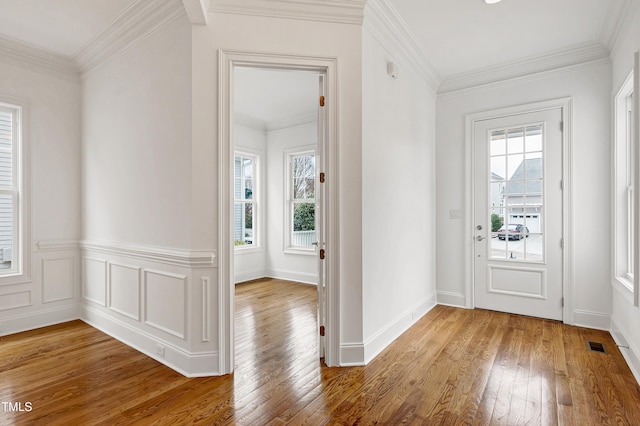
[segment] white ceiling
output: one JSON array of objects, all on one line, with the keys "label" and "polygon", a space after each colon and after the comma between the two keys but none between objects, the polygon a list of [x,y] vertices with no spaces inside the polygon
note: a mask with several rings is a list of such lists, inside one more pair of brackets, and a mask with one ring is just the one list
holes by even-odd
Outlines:
[{"label": "white ceiling", "polygon": [[[239,121],[269,129],[277,128],[279,124],[291,124],[292,119],[304,120],[309,119],[315,120],[317,114],[319,90],[319,76],[317,72],[305,71],[295,71],[241,67],[237,67],[234,71],[234,110]],[[247,123],[250,119],[253,123]]]},{"label": "white ceiling", "polygon": [[[640,0],[506,0],[494,5],[486,5],[483,0],[386,0],[397,12],[435,72],[442,79],[477,70],[590,43],[599,43],[610,50],[616,27],[620,25],[625,9],[624,4],[640,2]],[[71,58],[136,2],[149,0],[0,0],[0,34],[41,48]],[[258,108],[268,102],[275,102],[282,108],[289,108],[298,101],[283,102],[277,98],[281,95],[304,98],[306,89],[293,87],[293,79],[283,85],[280,74],[275,73],[270,77],[276,89],[265,93],[266,97],[262,102],[244,101],[252,94],[260,93],[267,84],[241,72],[237,76],[246,82],[247,93],[236,93],[236,104],[246,115],[259,114],[263,121],[275,120],[276,107]],[[314,109],[317,93],[314,92]]]},{"label": "white ceiling", "polygon": [[458,74],[503,63],[510,62],[584,43],[597,41],[606,35],[600,33],[608,19],[617,19],[616,15],[608,18],[607,13],[614,14],[619,10],[614,5],[624,0],[505,0],[491,6],[480,0],[389,0],[404,21],[427,56],[428,60],[440,77],[445,78]]},{"label": "white ceiling", "polygon": [[64,56],[72,56],[91,39],[104,30],[106,26],[137,0],[0,0],[0,34],[4,35]]}]

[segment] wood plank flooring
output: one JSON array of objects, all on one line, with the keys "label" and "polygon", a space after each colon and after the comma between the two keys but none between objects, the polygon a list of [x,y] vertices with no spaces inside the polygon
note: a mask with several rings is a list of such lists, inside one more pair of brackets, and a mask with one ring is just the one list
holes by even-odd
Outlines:
[{"label": "wood plank flooring", "polygon": [[[464,310],[438,305],[366,367],[330,368],[322,366],[316,355],[316,287],[275,280],[265,280],[236,286],[236,372],[231,376],[189,379],[79,321],[62,324],[0,338],[0,402],[22,403],[20,407],[31,411],[10,411],[0,404],[0,425],[179,425],[186,424],[223,425],[325,425],[415,424],[420,425],[640,425],[640,389],[608,333],[564,325],[557,322],[481,310]],[[587,351],[586,340],[603,342],[608,354]]]}]

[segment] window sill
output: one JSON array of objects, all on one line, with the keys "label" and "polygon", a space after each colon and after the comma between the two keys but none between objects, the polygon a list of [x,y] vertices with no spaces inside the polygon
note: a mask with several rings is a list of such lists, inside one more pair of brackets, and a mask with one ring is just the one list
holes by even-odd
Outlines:
[{"label": "window sill", "polygon": [[613,283],[613,287],[617,289],[620,294],[629,302],[632,304],[634,303],[633,287],[633,283],[626,277],[621,277],[619,276],[614,278]]}]

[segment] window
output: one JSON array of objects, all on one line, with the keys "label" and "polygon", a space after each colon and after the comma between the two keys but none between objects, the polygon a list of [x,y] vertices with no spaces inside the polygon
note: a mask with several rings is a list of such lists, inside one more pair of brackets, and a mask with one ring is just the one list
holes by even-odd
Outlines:
[{"label": "window", "polygon": [[236,153],[234,160],[234,244],[236,249],[254,248],[258,246],[257,221],[258,208],[257,203],[257,173],[258,157],[254,155],[242,153]]},{"label": "window", "polygon": [[616,96],[614,108],[614,186],[613,194],[614,220],[614,257],[615,277],[617,282],[622,284],[630,290],[633,290],[634,258],[634,208],[635,196],[634,179],[635,169],[634,165],[633,122],[633,75],[630,75]]},{"label": "window", "polygon": [[287,213],[285,242],[288,249],[311,251],[316,241],[315,204],[315,151],[311,150],[291,152],[286,156],[287,174]]},{"label": "window", "polygon": [[8,104],[0,103],[0,276],[13,276],[20,275],[23,269],[22,260],[22,221],[25,208],[22,204],[22,200],[26,198],[22,196],[22,173],[23,167],[21,155],[22,151],[22,107]]}]

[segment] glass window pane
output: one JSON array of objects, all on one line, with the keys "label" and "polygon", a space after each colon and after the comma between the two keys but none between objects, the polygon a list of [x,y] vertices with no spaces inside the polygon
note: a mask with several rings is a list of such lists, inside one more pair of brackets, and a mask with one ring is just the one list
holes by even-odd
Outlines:
[{"label": "glass window pane", "polygon": [[523,154],[517,154],[513,155],[509,155],[507,158],[507,179],[514,179],[522,178],[524,173],[524,168],[523,164],[524,156]]},{"label": "glass window pane", "polygon": [[516,129],[510,129],[508,132],[507,152],[510,154],[518,154],[524,152],[524,128],[518,128]]},{"label": "glass window pane", "polygon": [[491,156],[502,155],[506,154],[506,142],[505,131],[495,131],[491,133],[490,154]]},{"label": "glass window pane", "polygon": [[542,151],[542,125],[538,125],[536,126],[531,126],[526,129],[525,152],[537,152]]},{"label": "glass window pane", "polygon": [[502,181],[506,179],[506,156],[499,156],[495,157],[490,157],[491,181]]},{"label": "glass window pane", "polygon": [[12,265],[13,228],[13,197],[9,194],[2,194],[0,197],[0,269],[10,269]]},{"label": "glass window pane", "polygon": [[315,203],[295,203],[293,210],[292,233],[291,244],[292,246],[305,247],[311,247],[316,240],[315,233]]}]

